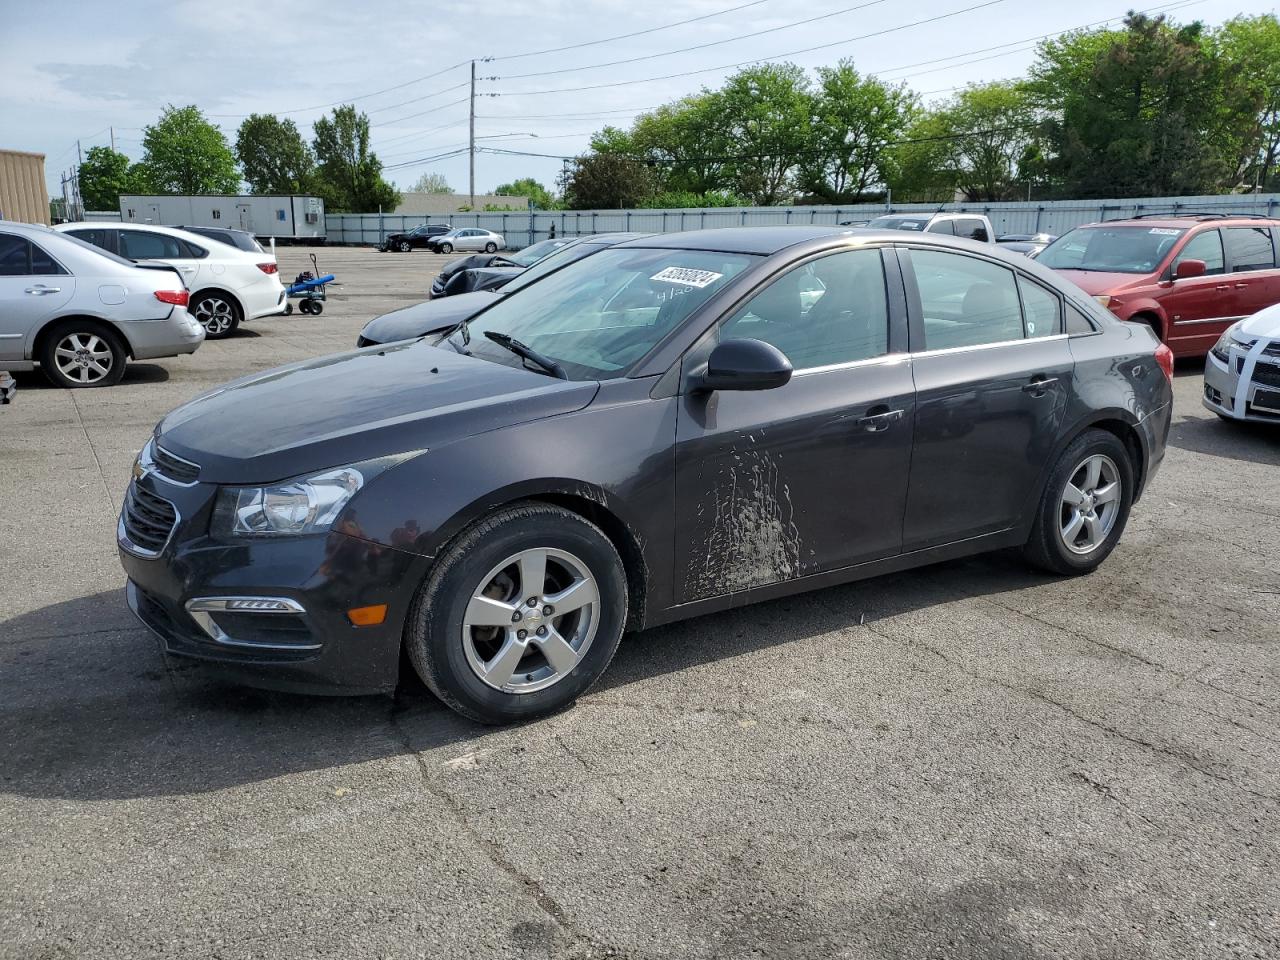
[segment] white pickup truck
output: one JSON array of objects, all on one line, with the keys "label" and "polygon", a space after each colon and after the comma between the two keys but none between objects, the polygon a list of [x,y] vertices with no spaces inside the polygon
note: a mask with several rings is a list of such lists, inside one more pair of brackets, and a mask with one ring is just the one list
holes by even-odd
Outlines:
[{"label": "white pickup truck", "polygon": [[890,229],[951,235],[983,242],[995,242],[995,232],[989,219],[985,215],[966,213],[948,212],[926,213],[911,213],[889,214],[874,219],[865,225],[870,229]]}]

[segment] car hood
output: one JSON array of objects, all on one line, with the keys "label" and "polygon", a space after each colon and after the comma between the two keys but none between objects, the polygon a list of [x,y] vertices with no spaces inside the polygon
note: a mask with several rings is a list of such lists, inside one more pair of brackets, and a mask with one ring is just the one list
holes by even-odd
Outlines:
[{"label": "car hood", "polygon": [[454,285],[461,283],[464,290],[471,292],[476,291],[491,291],[500,288],[524,272],[528,268],[514,266],[510,267],[488,267],[468,270],[459,280],[455,280]]},{"label": "car hood", "polygon": [[500,254],[474,254],[450,261],[440,270],[440,277],[448,278],[459,271],[473,268],[489,266],[492,261],[498,258]]},{"label": "car hood", "polygon": [[1150,284],[1150,275],[1118,272],[1107,272],[1061,269],[1054,269],[1056,273],[1069,280],[1092,296],[1114,294],[1129,287]]},{"label": "car hood", "polygon": [[397,453],[436,448],[462,437],[579,410],[590,403],[599,383],[564,381],[528,370],[474,358],[420,342],[371,348],[319,358],[245,377],[204,394],[167,415],[156,428],[156,438],[169,451],[201,465],[201,481],[236,484],[261,484]]},{"label": "car hood", "polygon": [[449,328],[475,315],[496,301],[499,296],[492,292],[478,292],[439,298],[403,308],[375,318],[368,323],[361,332],[361,336],[374,343],[381,344],[420,337]]},{"label": "car hood", "polygon": [[1238,330],[1248,336],[1274,339],[1280,339],[1280,305],[1273,305],[1262,310],[1245,319]]}]

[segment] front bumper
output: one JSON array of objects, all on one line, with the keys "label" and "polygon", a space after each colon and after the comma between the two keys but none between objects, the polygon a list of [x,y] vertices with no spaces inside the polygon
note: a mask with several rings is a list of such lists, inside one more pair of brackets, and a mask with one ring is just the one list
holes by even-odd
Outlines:
[{"label": "front bumper", "polygon": [[[317,536],[223,542],[206,535],[215,487],[202,483],[183,488],[148,473],[134,482],[175,504],[176,527],[154,557],[143,556],[121,528],[119,554],[128,579],[126,595],[130,608],[160,639],[167,654],[203,661],[219,673],[250,685],[307,693],[354,694],[389,692],[397,684],[402,631],[410,604],[429,562],[426,558],[335,532]],[[377,626],[353,627],[347,610],[386,603],[387,618]]]},{"label": "front bumper", "polygon": [[1260,340],[1247,351],[1236,348],[1230,349],[1230,362],[1224,363],[1210,352],[1206,358],[1202,402],[1207,409],[1229,418],[1255,422],[1280,423],[1280,357],[1267,353],[1267,349],[1276,350],[1272,341]]}]

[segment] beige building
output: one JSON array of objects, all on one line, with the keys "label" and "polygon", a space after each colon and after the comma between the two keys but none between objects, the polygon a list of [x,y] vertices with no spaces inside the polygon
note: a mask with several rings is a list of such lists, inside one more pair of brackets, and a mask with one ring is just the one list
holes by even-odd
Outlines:
[{"label": "beige building", "polygon": [[20,222],[50,224],[49,200],[45,182],[45,156],[41,154],[6,150],[0,149],[0,219]]},{"label": "beige building", "polygon": [[[404,192],[400,204],[394,211],[383,211],[397,215],[436,216],[463,212],[470,203],[470,196],[465,194],[418,193]],[[528,211],[528,198],[522,196],[488,195],[477,194],[475,198],[475,212],[484,212],[486,207],[509,208],[513,211]]]}]

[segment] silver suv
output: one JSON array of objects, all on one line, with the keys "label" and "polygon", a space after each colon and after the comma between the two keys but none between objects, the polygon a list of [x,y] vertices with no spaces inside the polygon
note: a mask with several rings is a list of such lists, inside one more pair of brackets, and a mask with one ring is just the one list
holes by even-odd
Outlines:
[{"label": "silver suv", "polygon": [[168,264],[137,264],[44,226],[0,221],[0,369],[17,371],[33,369],[37,363],[49,379],[58,386],[75,388],[106,386],[119,382],[128,359],[143,360],[193,353],[204,340],[205,330],[187,313],[188,292],[180,273]]}]

